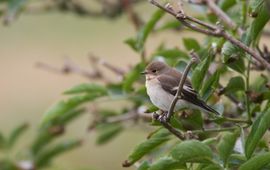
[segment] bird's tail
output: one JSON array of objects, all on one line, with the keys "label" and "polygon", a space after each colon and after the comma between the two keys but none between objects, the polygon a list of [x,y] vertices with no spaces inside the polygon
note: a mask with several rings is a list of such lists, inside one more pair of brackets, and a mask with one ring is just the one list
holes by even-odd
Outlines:
[{"label": "bird's tail", "polygon": [[206,111],[209,112],[217,114],[215,115],[220,115],[220,113],[205,103],[204,101],[200,100],[201,101],[197,104]]}]

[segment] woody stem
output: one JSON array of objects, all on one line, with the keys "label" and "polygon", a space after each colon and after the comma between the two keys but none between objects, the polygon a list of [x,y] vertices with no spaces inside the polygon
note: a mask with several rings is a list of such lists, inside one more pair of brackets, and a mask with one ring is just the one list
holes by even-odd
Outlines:
[{"label": "woody stem", "polygon": [[193,51],[190,52],[191,60],[185,68],[185,69],[182,76],[180,81],[178,87],[176,94],[174,97],[173,101],[171,102],[169,110],[167,114],[166,121],[169,122],[171,117],[174,112],[174,109],[176,104],[179,99],[180,97],[181,99],[181,93],[183,89],[184,84],[187,78],[187,76],[192,65],[193,64],[198,62],[199,58],[195,52]]}]

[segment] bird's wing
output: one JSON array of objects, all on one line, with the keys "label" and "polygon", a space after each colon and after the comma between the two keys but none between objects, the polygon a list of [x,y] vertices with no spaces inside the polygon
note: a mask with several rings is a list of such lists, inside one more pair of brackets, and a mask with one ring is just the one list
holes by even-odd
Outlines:
[{"label": "bird's wing", "polygon": [[[181,77],[175,77],[164,74],[159,76],[158,75],[158,79],[160,83],[162,88],[169,93],[175,96],[177,91],[180,80]],[[184,84],[183,88],[182,93],[185,97],[185,95],[192,97],[197,98],[197,94],[196,90],[193,89],[189,81],[186,81]]]},{"label": "bird's wing", "polygon": [[[191,82],[185,82],[185,83],[182,90],[182,99],[187,101],[209,112],[219,114],[219,113],[209,106],[202,100],[201,101],[198,97],[198,93],[192,87],[190,83]],[[179,78],[173,77],[165,74],[163,75],[158,76],[158,79],[161,85],[162,89],[174,96],[175,96],[177,91],[178,87],[181,77]]]}]

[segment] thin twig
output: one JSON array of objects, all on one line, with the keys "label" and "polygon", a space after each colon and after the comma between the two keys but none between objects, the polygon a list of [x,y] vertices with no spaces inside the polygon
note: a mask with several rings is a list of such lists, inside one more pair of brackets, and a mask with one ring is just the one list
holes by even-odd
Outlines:
[{"label": "thin twig", "polygon": [[223,117],[224,119],[224,121],[238,123],[244,123],[248,124],[249,122],[249,120],[242,119],[232,118],[227,117]]},{"label": "thin twig", "polygon": [[196,134],[200,133],[215,132],[229,131],[234,130],[240,127],[238,126],[232,126],[234,127],[219,128],[204,129],[202,130],[194,130],[190,132]]},{"label": "thin twig", "polygon": [[91,71],[89,70],[83,69],[78,66],[69,60],[66,60],[64,65],[60,68],[55,67],[51,65],[41,62],[39,62],[35,65],[39,68],[52,72],[62,74],[76,74],[80,75],[89,79],[99,79],[103,78],[103,76],[101,72],[96,70]]},{"label": "thin twig", "polygon": [[229,93],[226,93],[224,94],[225,90],[225,88],[220,84],[217,86],[219,87],[218,96],[221,96],[223,93],[229,100],[230,100],[235,104],[237,108],[238,108],[242,111],[243,111],[245,110],[244,105],[242,102],[238,101],[238,99],[233,95]]},{"label": "thin twig", "polygon": [[191,60],[186,67],[184,71],[180,81],[178,87],[176,94],[174,97],[174,98],[171,104],[170,105],[169,112],[168,110],[167,118],[166,118],[169,123],[169,121],[174,111],[175,106],[177,102],[181,96],[182,90],[185,82],[187,78],[188,73],[190,69],[193,64],[198,62],[199,60],[199,59],[196,53],[192,51],[190,52],[191,58]]},{"label": "thin twig", "polygon": [[142,20],[139,16],[134,10],[130,0],[121,0],[125,11],[126,11],[130,20],[133,24],[136,30],[140,30],[138,29],[143,25],[143,21]]},{"label": "thin twig", "polygon": [[[236,39],[224,30],[222,27],[218,26],[211,26],[212,28],[216,28],[213,30],[208,28],[210,24],[206,24],[202,21],[198,23],[197,20],[190,16],[188,16],[188,21],[187,19],[187,15],[185,14],[180,10],[175,10],[172,8],[167,8],[160,4],[155,0],[150,0],[151,3],[161,9],[172,15],[178,19],[182,24],[191,29],[198,32],[216,37],[222,37],[224,38],[233,44],[244,50],[244,51],[252,56],[255,60],[251,61],[257,66],[263,66],[268,70],[270,71],[270,64],[255,51],[251,48],[250,48],[240,41]],[[202,27],[199,27],[193,23],[199,24]]]},{"label": "thin twig", "polygon": [[[252,117],[250,109],[250,100],[248,95],[249,94],[245,93],[245,98],[246,106],[247,114],[249,122],[252,122],[251,116]],[[249,86],[250,80],[250,61],[248,61],[246,77],[245,82],[246,83],[245,86],[245,91],[247,92],[251,89],[249,89],[250,85]]]},{"label": "thin twig", "polygon": [[240,36],[242,35],[244,31],[239,27],[237,27],[237,25],[224,11],[220,8],[219,8],[215,2],[216,1],[210,0],[204,0],[211,11],[216,15],[229,27],[237,30],[237,32]]},{"label": "thin twig", "polygon": [[113,65],[109,63],[104,60],[101,59],[100,62],[100,64],[104,66],[106,68],[114,73],[119,76],[124,76],[126,73],[127,72],[122,69],[118,67],[116,67]]}]

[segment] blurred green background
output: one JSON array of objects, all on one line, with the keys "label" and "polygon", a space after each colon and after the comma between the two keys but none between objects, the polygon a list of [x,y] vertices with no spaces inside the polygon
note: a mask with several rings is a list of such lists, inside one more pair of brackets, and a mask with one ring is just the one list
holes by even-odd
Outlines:
[{"label": "blurred green background", "polygon": [[[76,85],[85,82],[89,80],[76,75],[65,76],[45,71],[36,67],[36,62],[44,62],[57,67],[62,67],[65,57],[68,57],[76,63],[85,68],[91,69],[88,63],[88,54],[91,53],[101,57],[107,61],[120,67],[126,67],[129,65],[133,65],[141,58],[122,42],[129,37],[135,36],[136,32],[133,26],[125,15],[114,20],[108,19],[83,18],[66,13],[60,13],[54,12],[35,15],[27,14],[21,15],[18,20],[7,26],[0,25],[0,75],[1,79],[0,98],[1,107],[0,108],[1,117],[0,122],[0,129],[6,134],[19,123],[28,122],[31,128],[23,137],[16,148],[14,155],[28,146],[36,133],[43,114],[51,105],[63,97],[62,92]],[[60,169],[71,170],[80,168],[84,169],[91,168],[99,170],[105,170],[110,169],[115,170],[124,169],[120,166],[134,146],[146,137],[145,127],[135,127],[123,133],[111,142],[103,146],[99,146],[95,145],[95,134],[87,132],[87,127],[90,121],[90,113],[81,117],[68,127],[64,138],[83,138],[85,142],[83,146],[59,157],[53,163],[52,169]],[[150,53],[152,48],[156,47],[163,40],[173,47],[181,44],[181,35],[175,37],[173,33],[167,31],[166,35],[157,35],[149,40],[147,49]],[[149,4],[145,3],[137,7],[141,14],[147,18],[151,15],[151,11],[156,9]],[[19,157],[24,157],[23,152],[16,155]]]},{"label": "blurred green background", "polygon": [[[22,150],[30,144],[29,142],[37,132],[37,129],[43,114],[51,105],[63,97],[62,92],[71,87],[84,82],[88,82],[88,80],[79,76],[75,75],[66,76],[52,73],[37,68],[35,64],[41,61],[59,67],[63,65],[66,56],[84,68],[92,69],[88,63],[88,54],[91,53],[101,57],[107,61],[123,68],[134,64],[139,60],[139,56],[130,49],[123,41],[130,37],[135,36],[136,31],[125,15],[117,19],[107,19],[83,18],[69,14],[54,13],[33,15],[27,14],[20,16],[20,18],[9,26],[0,25],[0,80],[1,84],[0,93],[1,113],[0,126],[1,131],[7,133],[18,124],[24,122],[28,122],[31,127],[15,150]],[[135,126],[120,134],[120,136],[104,146],[99,146],[95,145],[95,134],[86,130],[90,120],[90,115],[86,114],[74,122],[67,128],[65,138],[83,138],[85,142],[83,146],[59,157],[53,163],[52,169],[60,169],[71,170],[75,169],[118,170],[122,169],[121,164],[134,146],[145,138],[147,134],[144,126],[142,127]],[[182,46],[182,37],[189,37],[189,33],[185,32],[177,36],[171,32],[165,32],[162,34],[157,34],[149,39],[147,43],[147,54],[151,54],[151,50],[163,41],[165,41],[169,47]],[[141,15],[147,18],[155,8],[146,3],[137,7]],[[20,154],[17,156],[24,156]]]},{"label": "blurred green background", "polygon": [[[28,122],[31,127],[15,150],[20,150],[29,145],[31,140],[37,132],[38,125],[45,110],[62,97],[61,93],[67,89],[83,82],[88,82],[88,80],[76,75],[65,76],[48,72],[37,68],[35,64],[40,61],[59,67],[63,65],[65,56],[67,56],[82,67],[91,69],[88,63],[88,53],[92,53],[102,57],[106,60],[120,66],[124,66],[135,63],[139,58],[122,42],[128,37],[135,34],[133,27],[127,21],[126,16],[115,20],[111,20],[90,18],[82,18],[69,14],[62,14],[56,13],[33,15],[23,15],[16,21],[9,26],[0,25],[0,75],[1,79],[0,100],[1,105],[0,110],[1,115],[0,124],[0,129],[6,134],[19,123]],[[69,126],[66,132],[65,138],[84,138],[84,146],[59,157],[53,164],[53,169],[62,169],[69,170],[81,168],[91,168],[99,170],[110,169],[121,169],[121,164],[133,146],[144,138],[145,136],[140,129],[136,128],[122,134],[116,139],[104,146],[95,146],[95,134],[86,131],[90,121],[90,114],[85,114]]]}]

